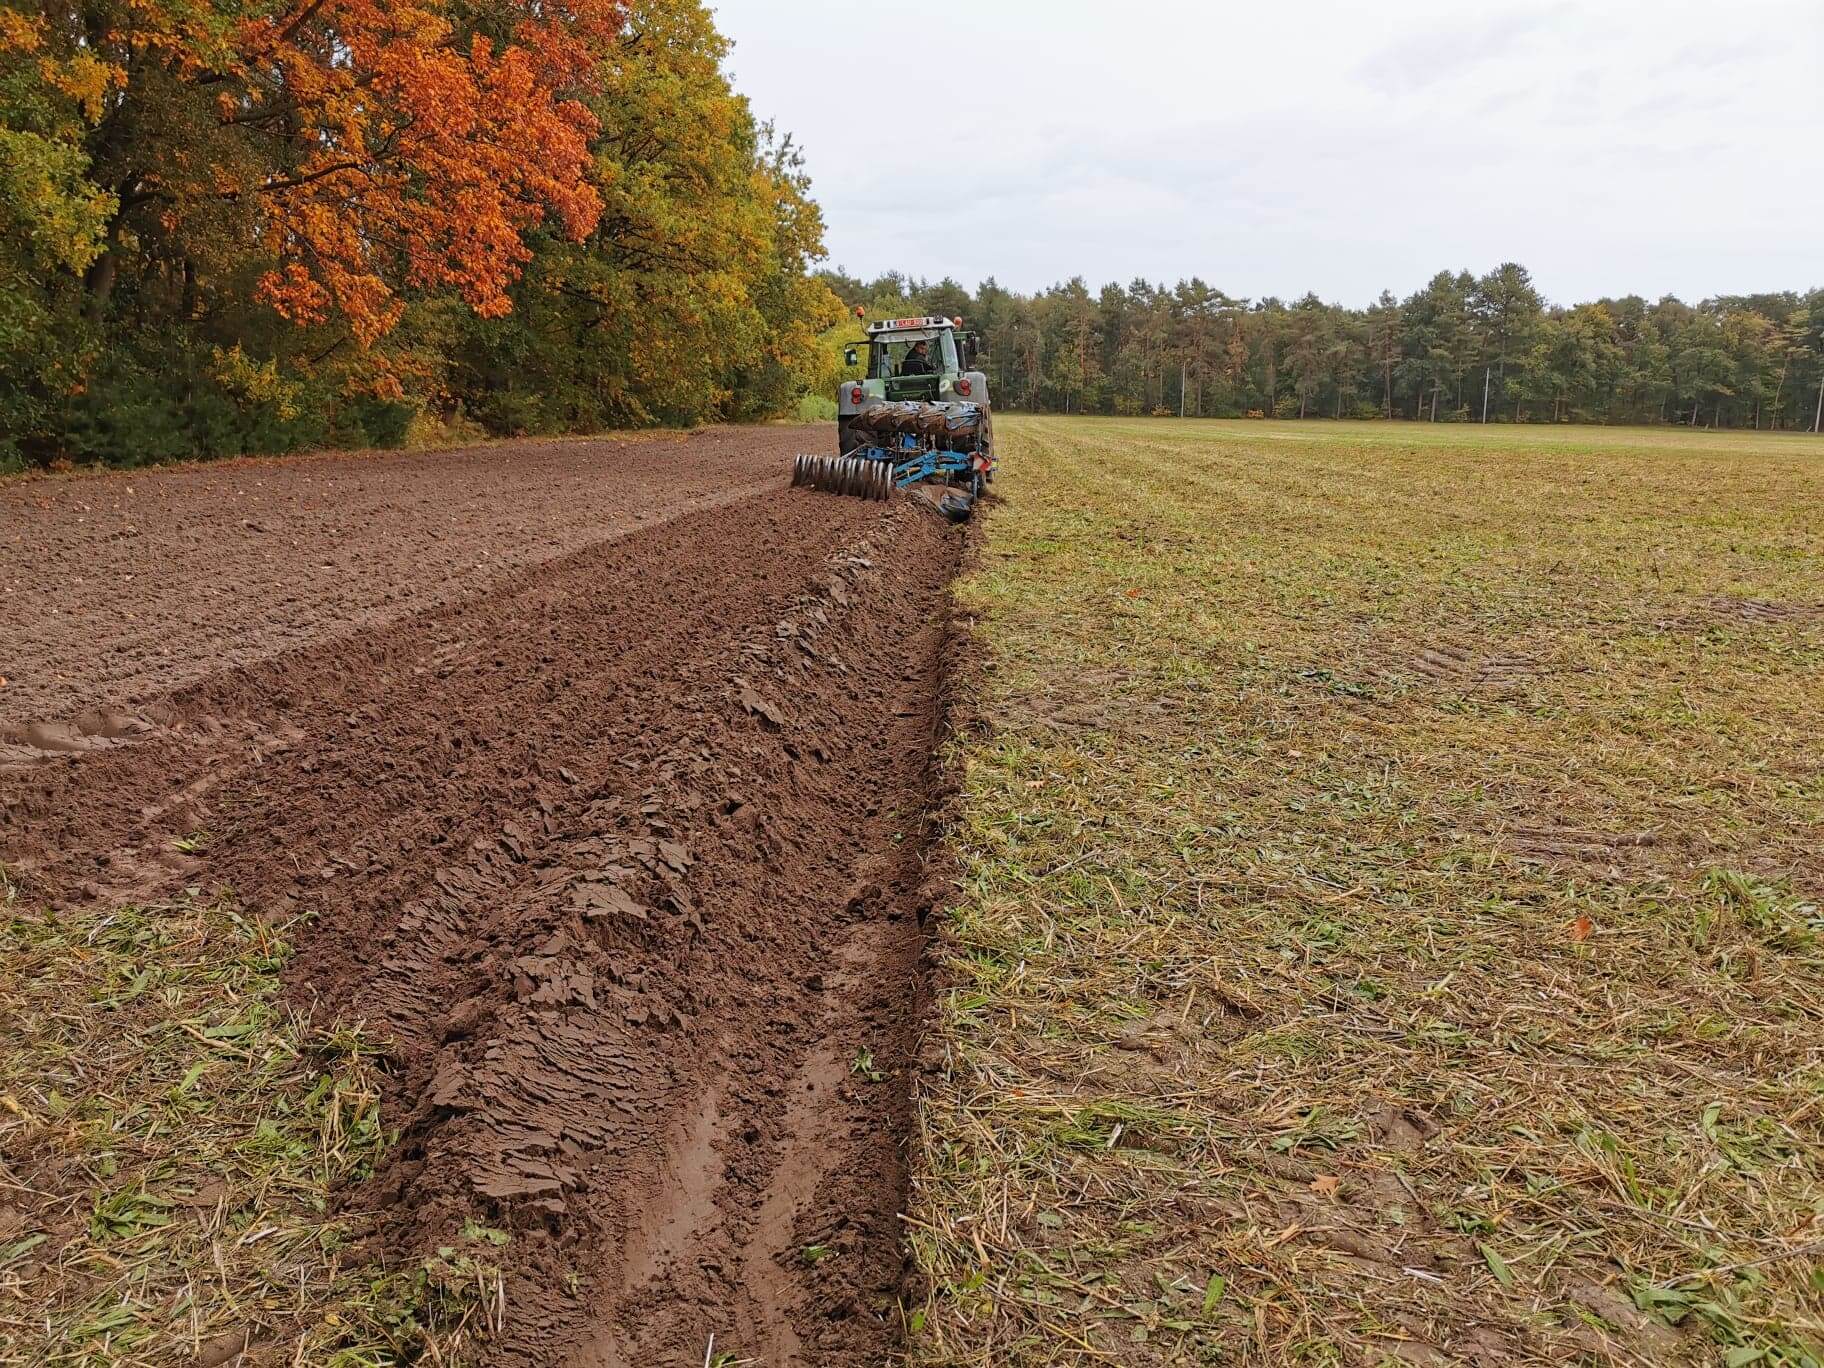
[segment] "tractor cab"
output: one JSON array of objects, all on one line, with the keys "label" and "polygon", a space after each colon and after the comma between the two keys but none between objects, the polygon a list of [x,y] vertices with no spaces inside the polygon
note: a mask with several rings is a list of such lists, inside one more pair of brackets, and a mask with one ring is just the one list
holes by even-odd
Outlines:
[{"label": "tractor cab", "polygon": [[884,321],[867,325],[868,340],[850,344],[847,355],[850,364],[856,364],[858,348],[868,348],[867,389],[890,401],[937,401],[973,361],[974,335],[959,337],[954,320],[936,317],[919,317]]},{"label": "tractor cab", "polygon": [[870,360],[868,378],[884,381],[886,397],[891,400],[917,399],[931,401],[937,398],[942,377],[960,374],[955,332],[947,322],[940,327],[899,327],[893,323],[873,325],[870,329]]}]

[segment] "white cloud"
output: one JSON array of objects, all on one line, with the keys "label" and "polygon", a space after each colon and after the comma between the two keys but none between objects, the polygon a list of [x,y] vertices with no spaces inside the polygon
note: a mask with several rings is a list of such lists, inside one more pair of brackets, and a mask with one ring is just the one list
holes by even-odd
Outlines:
[{"label": "white cloud", "polygon": [[[1566,301],[1612,292],[1703,294],[1824,284],[1824,5],[1805,0],[1567,0],[1472,10],[1455,0],[1295,0],[1247,8],[1179,0],[979,0],[972,5],[801,0],[716,0],[719,23],[737,44],[730,66],[738,87],[803,144],[828,221],[832,260],[862,275],[892,269],[1035,289],[1080,272],[1093,283],[1199,275],[1238,296],[1319,294],[1364,303],[1385,286],[1408,293],[1437,270],[1524,261],[1552,297]],[[893,138],[870,134],[881,101],[894,105]]]}]

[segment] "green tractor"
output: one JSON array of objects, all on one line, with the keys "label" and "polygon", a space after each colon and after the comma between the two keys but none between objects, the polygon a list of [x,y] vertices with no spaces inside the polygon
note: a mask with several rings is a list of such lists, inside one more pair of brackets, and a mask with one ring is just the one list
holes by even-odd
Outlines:
[{"label": "green tractor", "polygon": [[867,340],[849,345],[845,358],[851,367],[860,363],[859,348],[867,347],[867,377],[843,383],[838,390],[838,453],[833,456],[799,455],[794,466],[793,485],[871,498],[888,498],[894,491],[924,485],[948,517],[966,519],[996,468],[987,376],[975,366],[979,356],[979,337],[962,331],[962,320],[928,316],[897,319],[867,325]]}]

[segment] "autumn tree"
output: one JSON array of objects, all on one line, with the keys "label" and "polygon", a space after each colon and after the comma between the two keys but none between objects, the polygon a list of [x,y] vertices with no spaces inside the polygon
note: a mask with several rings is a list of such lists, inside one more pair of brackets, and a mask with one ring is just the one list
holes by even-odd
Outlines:
[{"label": "autumn tree", "polygon": [[758,124],[721,69],[728,47],[699,0],[629,0],[625,30],[589,107],[598,125],[588,176],[603,206],[596,224],[580,242],[548,229],[539,235],[534,266],[511,293],[512,313],[465,323],[449,383],[452,393],[494,430],[531,432],[752,416],[786,407],[809,384],[833,390],[836,377],[820,336],[841,321],[840,304],[823,282],[809,278],[806,268],[822,251],[823,223],[791,141]]},{"label": "autumn tree", "polygon": [[29,27],[46,60],[83,73],[65,84],[93,117],[83,139],[88,178],[114,204],[83,282],[90,317],[103,318],[123,271],[166,279],[194,307],[252,261],[259,295],[287,319],[310,324],[341,318],[362,343],[371,343],[399,322],[405,289],[452,287],[479,313],[504,312],[507,288],[530,256],[524,234],[551,214],[573,238],[593,228],[602,204],[585,174],[595,119],[578,96],[591,92],[622,20],[618,0],[573,0],[561,9],[521,0],[458,8],[445,0],[321,0],[194,6],[167,0],[52,0]]},{"label": "autumn tree", "polygon": [[334,442],[400,441],[420,416],[511,431],[753,415],[790,409],[807,386],[828,387],[840,362],[825,345],[837,303],[807,268],[821,254],[822,220],[791,138],[759,125],[721,72],[727,46],[696,0],[0,0],[0,427],[0,453],[133,460]]},{"label": "autumn tree", "polygon": [[556,8],[536,0],[164,0],[0,0],[0,135],[30,183],[8,176],[8,250],[29,242],[38,268],[24,307],[46,321],[71,372],[49,387],[8,366],[0,390],[39,401],[27,443],[84,446],[84,425],[140,426],[183,447],[184,432],[159,433],[155,407],[180,428],[202,424],[269,360],[300,373],[344,346],[373,356],[355,368],[368,391],[397,393],[401,378],[377,344],[400,325],[410,298],[447,291],[476,313],[505,312],[508,288],[531,256],[528,234],[546,222],[573,238],[589,232],[601,210],[600,195],[585,173],[597,121],[585,105],[623,22],[618,0],[571,0]]}]

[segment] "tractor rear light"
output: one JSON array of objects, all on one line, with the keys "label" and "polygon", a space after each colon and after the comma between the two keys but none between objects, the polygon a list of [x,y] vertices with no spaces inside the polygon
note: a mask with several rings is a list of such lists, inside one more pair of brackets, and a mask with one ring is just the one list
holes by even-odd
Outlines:
[{"label": "tractor rear light", "polygon": [[962,378],[957,381],[955,386],[957,393],[966,398],[970,396],[972,392],[972,382],[966,378]]},{"label": "tractor rear light", "polygon": [[854,404],[861,404],[864,394],[864,392],[861,386],[857,385],[851,387],[850,394],[850,402]]}]

